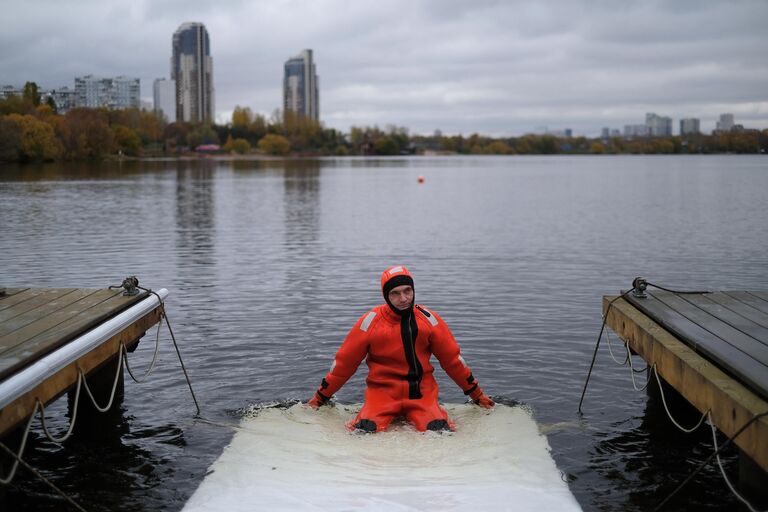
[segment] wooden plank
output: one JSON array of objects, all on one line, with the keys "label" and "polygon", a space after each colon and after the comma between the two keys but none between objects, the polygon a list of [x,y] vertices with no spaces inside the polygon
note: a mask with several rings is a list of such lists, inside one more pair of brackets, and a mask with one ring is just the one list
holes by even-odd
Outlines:
[{"label": "wooden plank", "polygon": [[[674,294],[666,294],[658,298],[663,302],[690,320],[694,322],[721,339],[726,343],[750,356],[765,366],[764,372],[768,374],[768,346],[765,345],[751,333],[747,333],[730,325],[721,317],[713,315],[693,303],[694,296],[690,295],[685,297]],[[720,314],[725,315],[725,311],[721,309]],[[754,326],[756,332],[760,326]],[[768,388],[768,381],[766,382]]]},{"label": "wooden plank", "polygon": [[[640,355],[651,365],[655,364],[661,377],[678,391],[701,412],[710,411],[714,422],[718,429],[729,437],[755,416],[768,410],[768,402],[723,372],[642,312],[623,299],[616,300],[607,312],[608,304],[615,297],[603,297],[603,307],[607,324],[627,343],[632,350]],[[765,448],[768,437],[768,418],[764,417],[751,424],[734,442],[764,470],[768,472],[768,452]]]},{"label": "wooden plank", "polygon": [[0,301],[1,301],[6,298],[21,292],[27,289],[28,288],[4,288],[0,285]]},{"label": "wooden plank", "polygon": [[[125,329],[79,359],[66,367],[50,378],[41,383],[28,393],[20,397],[0,410],[0,437],[28,419],[33,410],[37,399],[47,405],[76,384],[79,367],[87,375],[117,355],[121,344],[129,344],[143,335],[146,331],[160,320],[160,307],[158,306]],[[81,400],[90,400],[83,390],[80,397]]]},{"label": "wooden plank", "polygon": [[[6,333],[0,332],[0,355],[4,354],[9,350],[48,330],[60,325],[66,321],[82,315],[86,316],[92,314],[93,308],[118,295],[120,291],[108,290],[90,290],[87,295],[79,297],[72,295],[76,300],[69,302],[65,307],[46,315],[41,316],[34,322],[29,323],[11,332]],[[34,315],[34,311],[28,312],[30,316]]]},{"label": "wooden plank", "polygon": [[[727,341],[717,336],[680,313],[670,308],[666,303],[661,301],[659,294],[649,294],[647,298],[641,299],[627,296],[628,301],[699,353],[716,363],[724,370],[734,376],[762,396],[768,397],[768,373],[765,365],[748,354],[729,345]],[[676,304],[680,301],[674,300],[664,296],[667,301]],[[685,313],[695,316],[690,310]]]},{"label": "wooden plank", "polygon": [[768,294],[759,292],[728,292],[728,294],[764,313],[768,313]]},{"label": "wooden plank", "polygon": [[0,323],[4,323],[20,315],[25,314],[38,308],[43,307],[49,303],[54,301],[76,290],[75,288],[66,288],[62,289],[41,289],[39,293],[0,311]]},{"label": "wooden plank", "polygon": [[[10,308],[0,311],[0,338],[16,331],[28,325],[38,321],[98,291],[99,290],[71,289],[70,291],[57,296],[51,295],[48,302],[40,303],[31,308],[29,304],[36,301],[27,301]],[[2,353],[4,346],[0,340],[0,353]]]},{"label": "wooden plank", "polygon": [[[682,297],[713,316],[755,339],[768,349],[768,326],[763,325],[749,317],[750,313],[756,318],[760,316],[759,311],[720,292],[703,295],[694,295]],[[764,320],[768,321],[767,313]]]},{"label": "wooden plank", "polygon": [[7,297],[0,298],[0,311],[35,297],[53,288],[25,288],[19,292]]},{"label": "wooden plank", "polygon": [[768,314],[757,309],[735,296],[738,292],[727,291],[729,292],[720,292],[709,295],[707,297],[737,312],[742,316],[763,327],[768,328]]},{"label": "wooden plank", "polygon": [[[54,350],[87,330],[124,310],[148,295],[145,291],[135,296],[124,296],[120,290],[102,290],[83,300],[89,301],[95,301],[99,298],[104,299],[86,309],[73,304],[73,311],[79,312],[61,322],[61,317],[66,315],[66,310],[59,315],[42,321],[35,326],[37,334],[25,340],[23,344],[18,344],[3,353],[0,359],[0,380],[13,372],[27,365],[32,361]],[[11,343],[1,338],[0,338],[0,343]]]}]

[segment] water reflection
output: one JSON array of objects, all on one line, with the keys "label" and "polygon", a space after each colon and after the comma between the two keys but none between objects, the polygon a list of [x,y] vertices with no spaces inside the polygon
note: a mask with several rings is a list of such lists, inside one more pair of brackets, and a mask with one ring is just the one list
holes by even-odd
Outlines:
[{"label": "water reflection", "polygon": [[312,251],[306,250],[318,240],[319,232],[320,174],[320,164],[316,161],[310,161],[299,164],[286,165],[284,172],[284,193],[283,197],[285,232],[285,245],[287,250],[295,253],[295,257],[311,256]]},{"label": "water reflection", "polygon": [[[44,475],[65,493],[89,511],[133,510],[146,509],[146,498],[137,499],[138,496],[161,486],[168,473],[162,469],[173,457],[170,453],[161,458],[157,456],[157,449],[151,451],[142,447],[138,441],[153,438],[156,442],[163,442],[177,452],[185,446],[183,431],[175,426],[159,427],[150,432],[142,431],[132,432],[130,417],[126,416],[123,407],[98,418],[98,422],[87,426],[78,425],[78,429],[63,446],[49,442],[38,427],[32,430],[24,459],[34,468],[44,468]],[[5,496],[0,495],[0,510],[14,510],[58,511],[64,509],[61,497],[25,470],[21,468],[14,481],[7,487]],[[89,490],[85,497],[81,497],[83,488]]]},{"label": "water reflection", "polygon": [[[659,504],[683,482],[713,451],[710,427],[705,423],[692,433],[684,433],[670,421],[663,402],[654,385],[650,385],[643,415],[612,424],[590,450],[590,467],[612,484],[592,497],[597,508],[612,509],[611,503],[620,503],[622,510],[647,510],[650,504]],[[689,484],[678,492],[665,506],[666,510],[697,511],[709,503],[730,503],[735,507],[738,502],[730,495],[714,461],[703,469],[697,477],[712,482],[705,488]],[[669,410],[677,422],[689,429],[696,424],[702,415],[678,394],[665,385],[665,396]],[[734,481],[738,465],[738,453],[734,448],[723,452],[721,458],[730,478]],[[726,438],[718,433],[718,444],[722,445]]]},{"label": "water reflection", "polygon": [[180,260],[179,270],[194,268],[196,273],[206,268],[209,272],[213,267],[213,240],[215,223],[214,214],[214,163],[209,161],[200,162],[176,162],[176,230],[177,256]]}]

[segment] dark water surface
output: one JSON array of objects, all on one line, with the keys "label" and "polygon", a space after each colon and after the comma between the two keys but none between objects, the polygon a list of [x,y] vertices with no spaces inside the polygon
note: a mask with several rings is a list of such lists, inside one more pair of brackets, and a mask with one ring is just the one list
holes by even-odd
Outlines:
[{"label": "dark water surface", "polygon": [[[450,325],[482,386],[494,397],[529,403],[549,440],[556,461],[584,510],[645,510],[653,508],[711,452],[711,436],[705,428],[692,435],[679,434],[656,402],[632,388],[629,370],[612,362],[605,346],[601,349],[580,418],[576,409],[600,324],[601,296],[629,288],[635,276],[677,289],[768,289],[768,159],[757,156],[526,157],[342,159],[265,162],[174,161],[0,168],[0,285],[7,287],[105,287],[135,273],[146,287],[169,289],[168,312],[205,417],[234,422],[248,405],[310,397],[344,336],[358,316],[380,301],[379,273],[390,264],[406,263],[415,275],[417,300],[438,311]],[[123,413],[107,420],[115,425],[71,440],[63,448],[46,441],[37,423],[25,458],[89,511],[180,510],[233,433],[197,420],[168,335],[163,333],[159,364],[146,383],[127,382]],[[686,488],[670,509],[739,508],[716,469],[710,466]],[[0,500],[1,510],[62,510],[62,500],[23,469]],[[362,401],[364,368],[336,397],[347,403]],[[148,335],[130,361],[139,370],[148,364],[155,344]],[[444,402],[461,402],[464,395],[437,369]],[[62,399],[48,413],[59,433],[69,424]],[[731,476],[737,473],[737,459],[731,451],[724,462]]]}]

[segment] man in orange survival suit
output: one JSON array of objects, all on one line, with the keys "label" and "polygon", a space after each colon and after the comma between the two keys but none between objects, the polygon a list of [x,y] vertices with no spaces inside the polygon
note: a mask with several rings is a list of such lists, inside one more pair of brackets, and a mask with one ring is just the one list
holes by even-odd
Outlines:
[{"label": "man in orange survival suit", "polygon": [[438,385],[434,378],[430,358],[433,353],[444,370],[475,403],[486,408],[493,408],[494,402],[484,394],[461,355],[459,346],[448,327],[437,314],[414,302],[414,280],[405,266],[394,266],[384,271],[381,278],[381,286],[386,303],[376,307],[361,317],[350,331],[337,353],[332,367],[308,405],[314,408],[324,405],[346,382],[356,371],[364,357],[369,368],[364,405],[356,418],[348,424],[348,428],[371,432],[385,431],[395,416],[403,415],[420,431],[430,430],[439,431],[454,428],[446,412],[438,403]]}]

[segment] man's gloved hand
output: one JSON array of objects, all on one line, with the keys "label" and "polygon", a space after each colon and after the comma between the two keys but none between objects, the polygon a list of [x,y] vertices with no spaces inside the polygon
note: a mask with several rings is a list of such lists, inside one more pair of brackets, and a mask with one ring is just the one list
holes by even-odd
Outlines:
[{"label": "man's gloved hand", "polygon": [[469,396],[475,404],[488,409],[493,408],[495,404],[482,390],[481,388],[477,387]]},{"label": "man's gloved hand", "polygon": [[328,399],[324,397],[317,392],[306,404],[314,409],[317,409],[322,406],[326,404]]}]

